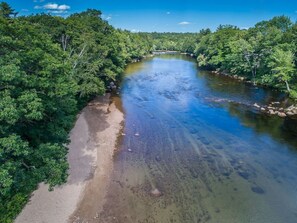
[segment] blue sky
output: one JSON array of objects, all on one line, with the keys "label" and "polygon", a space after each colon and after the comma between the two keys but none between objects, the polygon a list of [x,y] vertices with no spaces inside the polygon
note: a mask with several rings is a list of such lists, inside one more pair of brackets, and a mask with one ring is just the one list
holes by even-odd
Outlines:
[{"label": "blue sky", "polygon": [[49,12],[56,15],[66,16],[71,13],[78,12],[91,8],[98,9],[102,11],[104,19],[108,20],[110,24],[118,28],[127,29],[133,31],[179,32],[196,32],[203,28],[210,28],[214,31],[219,24],[230,24],[235,25],[241,28],[247,28],[252,26],[259,21],[269,19],[274,16],[283,15],[289,16],[295,22],[297,19],[297,0],[203,0],[205,1],[197,0],[124,0],[49,0],[6,0],[13,8],[20,12],[21,15],[44,12]]}]

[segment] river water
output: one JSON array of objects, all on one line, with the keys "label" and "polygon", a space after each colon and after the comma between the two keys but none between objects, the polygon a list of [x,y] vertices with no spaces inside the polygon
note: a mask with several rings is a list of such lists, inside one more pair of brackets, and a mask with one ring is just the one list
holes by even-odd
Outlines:
[{"label": "river water", "polygon": [[119,141],[119,151],[114,158],[114,168],[103,211],[100,215],[100,222],[147,223],[187,222],[240,223],[297,223],[297,146],[296,139],[283,125],[283,119],[262,114],[252,108],[252,103],[266,104],[272,101],[283,100],[283,96],[276,92],[252,86],[227,78],[198,70],[194,60],[182,55],[161,55],[128,66],[122,86],[121,96],[125,117],[123,136]]}]

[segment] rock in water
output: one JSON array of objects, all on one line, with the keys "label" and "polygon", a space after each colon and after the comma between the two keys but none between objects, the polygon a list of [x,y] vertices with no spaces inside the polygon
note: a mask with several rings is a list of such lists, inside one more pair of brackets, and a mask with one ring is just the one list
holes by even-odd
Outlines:
[{"label": "rock in water", "polygon": [[248,180],[250,176],[250,174],[248,172],[244,171],[238,171],[239,176],[240,176],[245,179]]},{"label": "rock in water", "polygon": [[158,197],[162,196],[162,193],[156,188],[154,189],[152,189],[150,193],[153,197]]},{"label": "rock in water", "polygon": [[257,186],[252,186],[251,189],[254,193],[260,194],[264,194],[265,192],[261,187]]},{"label": "rock in water", "polygon": [[276,114],[274,110],[269,110],[269,114],[274,115]]},{"label": "rock in water", "polygon": [[160,156],[156,156],[155,159],[157,162],[160,162],[161,160]]},{"label": "rock in water", "polygon": [[286,117],[286,114],[282,112],[278,112],[278,116],[283,118]]},{"label": "rock in water", "polygon": [[254,107],[259,108],[261,107],[256,103],[254,103]]}]

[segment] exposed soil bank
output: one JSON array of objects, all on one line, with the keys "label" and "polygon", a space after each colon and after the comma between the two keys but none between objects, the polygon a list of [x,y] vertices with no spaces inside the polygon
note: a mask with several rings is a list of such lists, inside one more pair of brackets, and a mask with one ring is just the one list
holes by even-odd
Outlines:
[{"label": "exposed soil bank", "polygon": [[56,188],[51,192],[48,191],[48,185],[40,184],[39,188],[33,193],[30,200],[16,220],[15,223],[58,223],[73,222],[79,220],[76,213],[82,213],[82,215],[95,217],[92,208],[96,203],[96,211],[98,211],[105,195],[107,182],[112,165],[112,158],[116,144],[117,136],[121,128],[121,123],[123,120],[123,114],[116,107],[114,103],[110,103],[110,94],[96,98],[81,113],[75,125],[70,134],[71,143],[69,145],[69,150],[68,159],[70,166],[68,182],[62,186]]}]

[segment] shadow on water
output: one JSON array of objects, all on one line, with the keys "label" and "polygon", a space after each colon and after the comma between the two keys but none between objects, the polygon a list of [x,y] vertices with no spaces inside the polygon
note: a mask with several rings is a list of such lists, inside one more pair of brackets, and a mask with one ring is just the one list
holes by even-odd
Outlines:
[{"label": "shadow on water", "polygon": [[220,97],[224,97],[230,98],[235,100],[239,99],[243,102],[248,102],[252,100],[254,102],[261,103],[265,105],[269,104],[271,102],[276,101],[281,102],[281,104],[285,105],[291,102],[289,98],[287,98],[285,93],[281,93],[274,89],[261,87],[257,86],[252,86],[254,85],[248,83],[244,83],[239,80],[234,79],[224,75],[216,74],[206,71],[199,71],[197,75],[199,79],[200,78],[205,80],[206,85],[213,95],[219,95]]},{"label": "shadow on water", "polygon": [[[229,104],[228,109],[229,113],[233,116],[239,118],[242,125],[252,128],[259,134],[269,134],[273,138],[279,142],[292,145],[293,150],[297,148],[297,142],[295,133],[291,129],[287,129],[285,123],[286,119],[275,116],[271,116],[264,114],[259,114],[259,112],[248,109],[242,109],[236,104]],[[289,120],[290,123],[294,120]]]},{"label": "shadow on water", "polygon": [[153,222],[201,222],[228,223],[233,222],[248,223],[252,222],[271,223],[295,223],[297,218],[297,160],[296,141],[282,126],[283,119],[269,117],[252,110],[247,105],[257,102],[263,104],[273,100],[280,100],[282,96],[268,90],[253,87],[228,79],[197,71],[195,60],[181,55],[161,55],[129,66],[126,71],[126,76],[123,82],[121,96],[125,114],[124,135],[119,142],[121,150],[114,156],[114,168],[103,210],[97,218],[89,219],[89,222],[144,222],[148,223]]},{"label": "shadow on water", "polygon": [[[252,128],[258,133],[267,134],[271,135],[276,140],[282,143],[287,143],[292,144],[293,148],[297,148],[296,132],[297,128],[297,123],[293,120],[281,118],[277,116],[272,116],[262,113],[258,110],[253,108],[253,104],[257,103],[261,105],[267,105],[272,102],[279,102],[284,106],[288,106],[292,101],[286,97],[286,93],[280,93],[273,89],[257,87],[233,79],[228,77],[215,74],[206,71],[198,72],[198,78],[205,79],[205,83],[209,91],[206,91],[210,102],[211,102],[228,110],[229,114],[239,119],[242,125]],[[292,125],[296,124],[294,129]],[[212,94],[212,98],[208,96]]]}]

